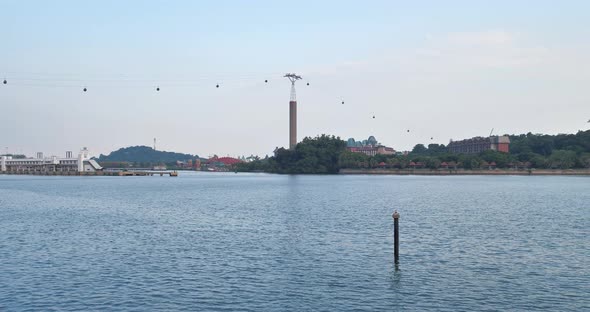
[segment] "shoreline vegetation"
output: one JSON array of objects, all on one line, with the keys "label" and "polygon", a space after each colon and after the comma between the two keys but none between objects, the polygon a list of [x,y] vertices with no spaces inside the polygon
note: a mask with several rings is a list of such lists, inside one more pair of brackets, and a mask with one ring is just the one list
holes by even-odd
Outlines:
[{"label": "shoreline vegetation", "polygon": [[447,170],[441,169],[437,170],[429,169],[341,169],[339,174],[346,175],[417,175],[440,176],[462,176],[485,175],[489,175],[493,176],[504,175],[533,176],[590,176],[590,169],[529,169],[525,170],[503,169],[481,169],[477,170],[453,169]]},{"label": "shoreline vegetation", "polygon": [[[306,137],[292,149],[279,148],[275,150],[273,156],[261,159],[257,157],[252,161],[233,163],[222,171],[239,172],[259,172],[281,174],[330,174],[449,175],[549,175],[590,176],[590,129],[572,134],[547,135],[530,133],[510,136],[510,153],[487,150],[478,154],[459,154],[450,152],[444,144],[416,144],[412,151],[385,155],[379,154],[372,156],[348,150],[346,142],[338,137],[324,134],[313,138]],[[158,151],[145,145],[119,149],[107,156],[101,155],[98,159],[104,166],[125,170],[140,170],[135,167],[149,171],[155,165],[164,163],[178,171],[177,159],[192,158],[200,160],[197,155]],[[5,174],[76,175],[117,175],[106,171],[94,174],[80,173],[66,173],[8,172]]]},{"label": "shoreline vegetation", "polygon": [[510,135],[510,153],[489,150],[476,154],[459,154],[450,152],[444,144],[416,144],[411,152],[386,155],[380,154],[371,156],[346,150],[346,142],[337,137],[323,134],[312,138],[307,136],[291,150],[283,148],[275,150],[274,156],[250,162],[237,164],[234,169],[238,172],[260,172],[286,174],[392,174],[405,175],[409,174],[424,175],[589,175],[590,167],[590,129],[572,134],[547,135],[530,133],[518,135]]},{"label": "shoreline vegetation", "polygon": [[[348,169],[344,168],[339,170],[337,174],[342,175],[411,175],[434,176],[474,176],[478,175],[503,176],[509,175],[518,176],[590,176],[590,169],[479,169],[475,170],[469,169],[387,169],[380,168],[366,169]],[[99,171],[97,172],[0,172],[0,175],[24,175],[47,176],[123,176],[134,175],[121,172],[107,172]],[[279,174],[260,170],[254,170],[250,171],[239,171],[241,172],[256,173]],[[170,172],[200,172],[195,170],[181,169],[180,170],[166,171],[166,175]],[[135,174],[140,176],[153,175],[160,175],[159,171],[151,174]]]}]

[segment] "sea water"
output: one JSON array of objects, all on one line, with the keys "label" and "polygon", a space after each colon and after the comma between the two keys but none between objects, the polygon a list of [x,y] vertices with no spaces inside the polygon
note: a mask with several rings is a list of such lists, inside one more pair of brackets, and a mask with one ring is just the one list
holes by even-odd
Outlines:
[{"label": "sea water", "polygon": [[[314,176],[181,172],[179,177],[72,177],[0,176],[0,311],[94,310],[111,311],[437,311],[509,310],[590,311],[590,177],[494,176]],[[396,266],[393,260],[393,226],[392,211],[400,211],[400,264]]]}]

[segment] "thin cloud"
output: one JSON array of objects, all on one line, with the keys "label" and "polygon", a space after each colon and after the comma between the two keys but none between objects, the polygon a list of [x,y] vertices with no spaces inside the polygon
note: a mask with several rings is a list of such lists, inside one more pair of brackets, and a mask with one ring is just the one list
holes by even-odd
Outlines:
[{"label": "thin cloud", "polygon": [[561,51],[557,49],[550,49],[541,45],[534,45],[526,42],[526,36],[520,33],[501,30],[488,30],[479,32],[460,32],[435,35],[429,34],[420,46],[378,52],[369,59],[359,59],[315,67],[306,68],[307,72],[315,75],[324,76],[347,73],[378,73],[391,74],[400,73],[413,75],[423,73],[434,73],[445,72],[452,73],[466,71],[493,69],[520,69],[526,67],[536,67],[550,62],[554,62]]},{"label": "thin cloud", "polygon": [[422,47],[415,49],[415,55],[420,61],[428,63],[432,66],[445,68],[451,66],[456,69],[462,67],[468,69],[481,68],[515,68],[540,65],[551,57],[551,51],[543,46],[528,45],[522,40],[523,34],[501,30],[489,30],[478,32],[463,32],[444,34],[437,37],[430,36]]},{"label": "thin cloud", "polygon": [[447,34],[444,39],[446,41],[452,44],[457,45],[466,45],[489,46],[501,46],[512,45],[516,42],[518,38],[518,34],[502,30],[486,30],[488,31],[472,32],[459,32]]}]

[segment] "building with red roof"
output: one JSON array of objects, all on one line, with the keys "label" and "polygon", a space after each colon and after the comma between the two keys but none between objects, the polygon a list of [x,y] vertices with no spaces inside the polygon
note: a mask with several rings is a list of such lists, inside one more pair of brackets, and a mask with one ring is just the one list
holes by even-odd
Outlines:
[{"label": "building with red roof", "polygon": [[226,171],[232,169],[234,165],[235,165],[244,161],[241,160],[236,158],[230,157],[219,157],[215,156],[211,158],[210,158],[204,162],[205,167],[209,170],[218,171]]}]

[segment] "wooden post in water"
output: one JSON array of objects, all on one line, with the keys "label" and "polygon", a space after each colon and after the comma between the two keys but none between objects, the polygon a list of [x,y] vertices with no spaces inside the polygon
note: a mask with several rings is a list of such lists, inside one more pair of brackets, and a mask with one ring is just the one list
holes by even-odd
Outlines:
[{"label": "wooden post in water", "polygon": [[399,222],[400,214],[395,210],[392,216],[394,220],[394,260],[396,264],[399,263]]}]

